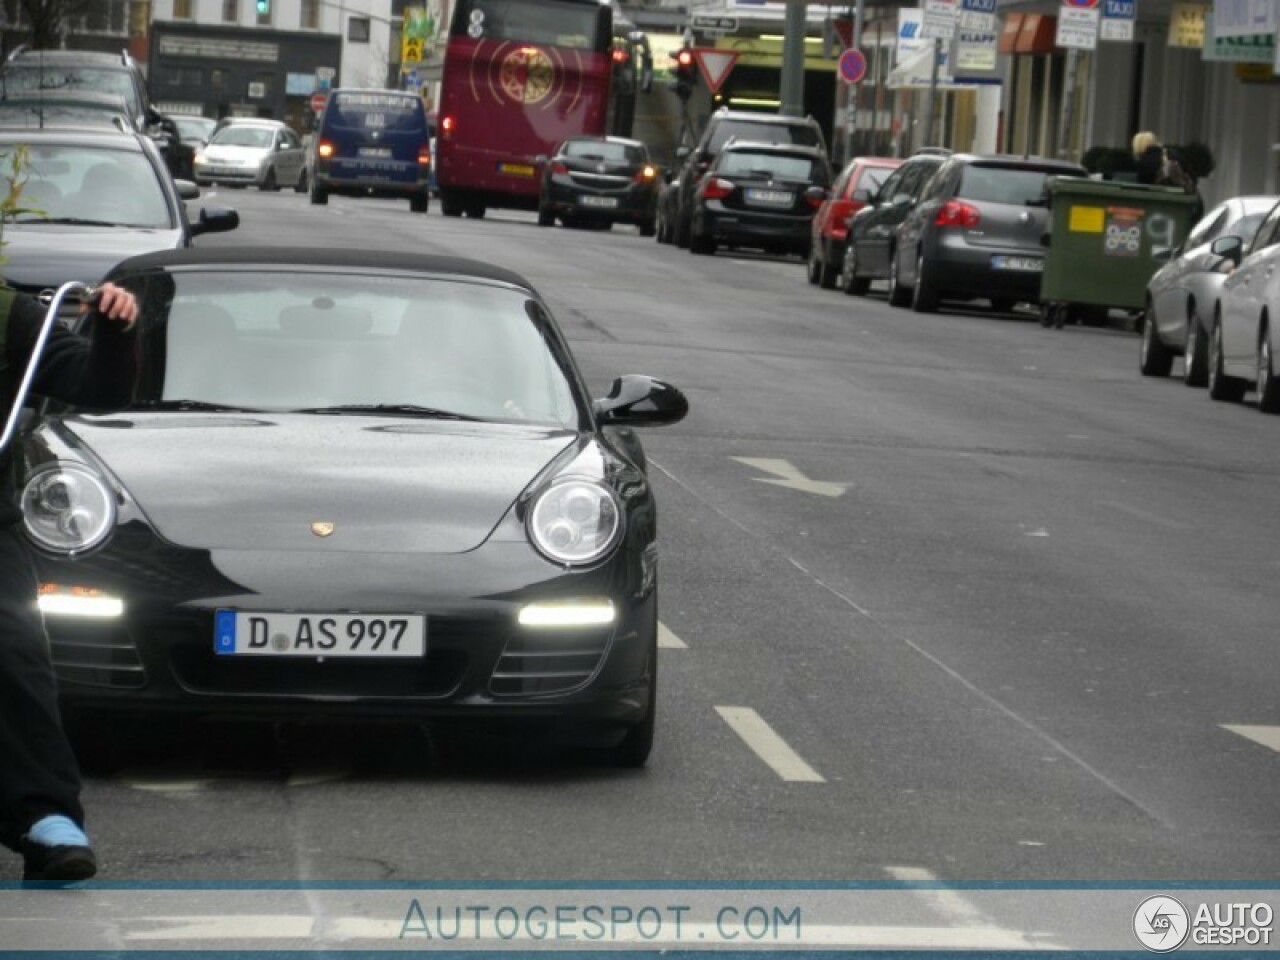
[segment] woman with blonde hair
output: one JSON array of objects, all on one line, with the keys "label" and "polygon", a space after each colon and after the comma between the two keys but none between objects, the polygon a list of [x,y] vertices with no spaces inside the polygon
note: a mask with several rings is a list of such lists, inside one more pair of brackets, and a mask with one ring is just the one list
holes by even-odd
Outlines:
[{"label": "woman with blonde hair", "polygon": [[1132,150],[1136,166],[1137,182],[1145,184],[1156,184],[1161,176],[1164,164],[1164,149],[1157,135],[1150,131],[1143,131],[1134,135],[1132,142]]}]

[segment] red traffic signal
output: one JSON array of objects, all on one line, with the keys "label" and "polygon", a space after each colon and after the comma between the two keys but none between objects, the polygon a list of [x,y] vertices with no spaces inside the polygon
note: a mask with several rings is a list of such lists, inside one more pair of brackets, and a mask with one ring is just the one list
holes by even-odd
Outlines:
[{"label": "red traffic signal", "polygon": [[696,65],[692,50],[687,46],[677,51],[673,56],[675,63],[674,73],[676,82],[676,92],[683,99],[687,99],[691,93],[692,87],[696,79]]}]

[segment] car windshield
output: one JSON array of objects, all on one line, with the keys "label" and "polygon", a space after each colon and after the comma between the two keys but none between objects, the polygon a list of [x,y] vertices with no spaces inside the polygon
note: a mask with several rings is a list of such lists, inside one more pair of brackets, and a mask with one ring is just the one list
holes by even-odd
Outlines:
[{"label": "car windshield", "polygon": [[1231,235],[1241,237],[1247,243],[1251,241],[1267,212],[1265,209],[1245,215],[1233,223],[1228,224],[1222,231],[1220,235]]},{"label": "car windshield", "polygon": [[727,175],[751,175],[792,181],[816,182],[820,179],[817,161],[810,157],[766,152],[729,151],[722,155],[717,172]]},{"label": "car windshield", "polygon": [[108,106],[44,104],[33,102],[0,102],[0,126],[17,126],[27,128],[35,128],[61,126],[79,126],[118,127],[119,120],[128,121],[120,109],[112,109]]},{"label": "car windshield", "polygon": [[7,97],[16,93],[40,89],[51,90],[83,90],[103,92],[118,95],[137,113],[141,113],[142,108],[130,74],[127,70],[72,66],[53,66],[23,63],[7,65],[0,75],[0,82]]},{"label": "car windshield", "polygon": [[869,166],[864,167],[856,185],[856,189],[866,189],[874,196],[887,178],[893,173],[894,168]]},{"label": "car windshield", "polygon": [[707,147],[712,153],[718,153],[731,138],[765,141],[773,143],[821,146],[820,136],[816,128],[806,123],[784,124],[743,119],[741,120],[724,120],[717,125],[712,134]]},{"label": "car windshield", "polygon": [[473,282],[379,274],[204,270],[167,274],[147,281],[143,293],[141,366],[134,406],[143,408],[186,409],[202,406],[256,410],[302,410],[330,415],[393,415],[517,421],[572,426],[579,420],[570,381],[544,336],[541,308],[522,292]]},{"label": "car windshield", "polygon": [[210,145],[250,147],[266,149],[271,146],[275,129],[263,127],[244,125],[229,125],[216,132],[210,141]]},{"label": "car windshield", "polygon": [[207,140],[216,126],[215,121],[207,118],[173,116],[173,119],[182,138],[194,140]]},{"label": "car windshield", "polygon": [[1046,181],[1049,176],[1071,174],[1070,170],[970,164],[964,168],[956,197],[973,201],[1021,205],[1039,204],[1044,202]]},{"label": "car windshield", "polygon": [[641,151],[636,147],[624,144],[594,140],[572,140],[564,144],[564,155],[571,157],[593,159],[604,161],[638,163],[642,161]]},{"label": "car windshield", "polygon": [[[160,174],[143,153],[89,145],[38,143],[28,146],[27,178],[18,200],[19,212],[14,216],[17,223],[76,222],[106,226],[168,229],[175,228],[175,220],[160,180]],[[7,145],[0,145],[0,152],[8,151]]]}]

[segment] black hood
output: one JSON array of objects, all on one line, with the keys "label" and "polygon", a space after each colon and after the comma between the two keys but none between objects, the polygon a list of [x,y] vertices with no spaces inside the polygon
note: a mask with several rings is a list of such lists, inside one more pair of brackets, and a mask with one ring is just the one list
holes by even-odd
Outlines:
[{"label": "black hood", "polygon": [[58,286],[69,281],[98,282],[119,262],[129,257],[160,250],[183,247],[182,231],[178,228],[166,229],[112,228],[49,224],[26,226],[12,223],[4,226],[4,261],[0,266],[0,273],[10,285],[23,289],[39,289]]}]

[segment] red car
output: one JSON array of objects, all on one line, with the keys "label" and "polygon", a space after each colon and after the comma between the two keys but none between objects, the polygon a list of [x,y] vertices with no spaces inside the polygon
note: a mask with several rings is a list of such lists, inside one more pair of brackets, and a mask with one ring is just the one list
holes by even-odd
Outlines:
[{"label": "red car", "polygon": [[812,219],[812,236],[808,264],[808,282],[830,289],[834,288],[842,265],[849,221],[853,214],[867,204],[893,169],[903,162],[900,158],[856,157],[848,164],[832,186],[828,196]]}]

